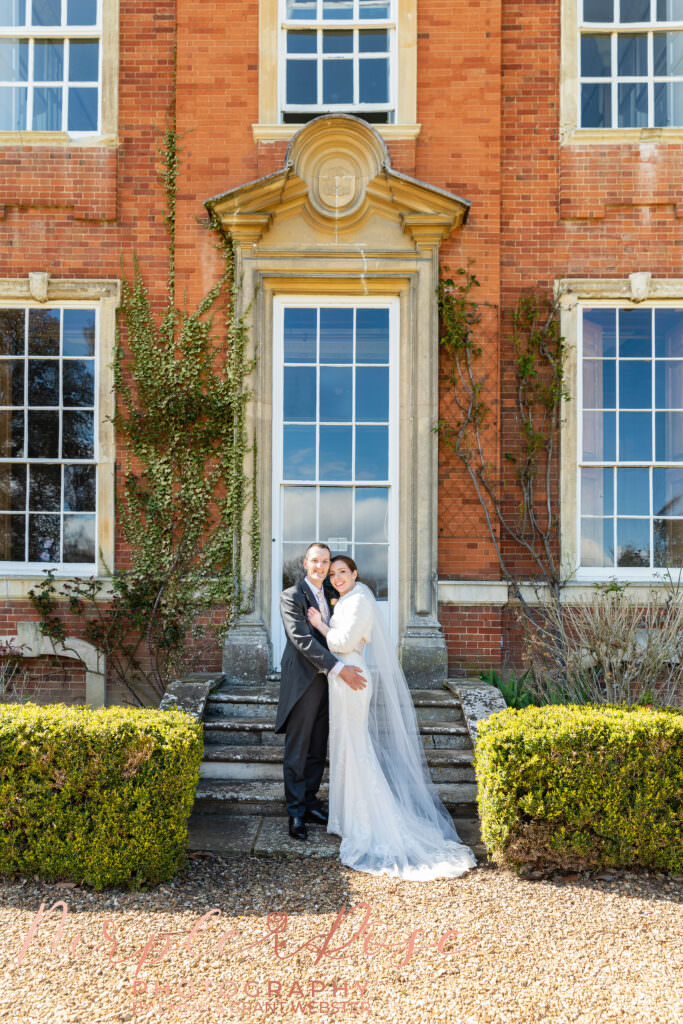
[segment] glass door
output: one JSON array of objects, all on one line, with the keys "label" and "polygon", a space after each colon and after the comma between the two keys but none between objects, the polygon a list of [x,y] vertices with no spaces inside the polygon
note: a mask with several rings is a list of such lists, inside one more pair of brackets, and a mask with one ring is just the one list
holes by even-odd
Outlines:
[{"label": "glass door", "polygon": [[273,437],[273,606],[271,633],[276,667],[282,654],[284,638],[279,609],[279,592],[303,577],[302,559],[308,544],[317,539],[328,544],[333,554],[348,554],[358,563],[359,577],[371,587],[379,601],[391,631],[396,637],[397,471],[398,301],[335,299],[324,302],[288,299],[275,302]]}]

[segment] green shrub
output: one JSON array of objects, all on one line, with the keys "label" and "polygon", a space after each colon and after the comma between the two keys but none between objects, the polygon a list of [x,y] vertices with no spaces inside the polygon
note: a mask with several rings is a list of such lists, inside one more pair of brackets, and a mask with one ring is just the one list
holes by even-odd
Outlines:
[{"label": "green shrub", "polygon": [[106,886],[137,887],[170,879],[186,861],[187,820],[191,812],[203,749],[201,724],[182,712],[124,708],[97,709],[27,704],[0,707],[0,874],[37,874],[48,880],[68,879],[100,889]]},{"label": "green shrub", "polygon": [[479,727],[475,758],[483,839],[494,862],[516,866],[530,863],[537,867],[570,869],[639,866],[674,872],[683,872],[683,714],[675,710],[570,705],[508,709],[492,716]]}]

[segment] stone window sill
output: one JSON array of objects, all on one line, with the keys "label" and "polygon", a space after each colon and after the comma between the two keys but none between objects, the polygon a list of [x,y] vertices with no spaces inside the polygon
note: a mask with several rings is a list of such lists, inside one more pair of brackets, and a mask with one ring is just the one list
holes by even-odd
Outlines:
[{"label": "stone window sill", "polygon": [[[271,143],[291,140],[304,124],[252,124],[252,131],[255,142]],[[375,124],[371,126],[376,129],[382,138],[386,141],[397,141],[414,140],[419,136],[421,129],[421,124]]]}]

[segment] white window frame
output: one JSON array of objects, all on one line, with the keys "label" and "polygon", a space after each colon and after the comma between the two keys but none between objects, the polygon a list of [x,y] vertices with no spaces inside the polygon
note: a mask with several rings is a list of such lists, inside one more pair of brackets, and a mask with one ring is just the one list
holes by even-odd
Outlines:
[{"label": "white window frame", "polygon": [[[322,20],[322,0],[317,0],[318,16],[315,21],[287,20],[287,0],[279,0],[279,11],[278,110],[280,123],[285,124],[285,114],[302,114],[302,122],[294,122],[297,128],[307,120],[325,113],[351,113],[362,117],[365,111],[377,112],[386,111],[387,120],[377,124],[394,124],[397,118],[397,75],[398,33],[397,0],[385,0],[391,7],[389,18],[380,20],[362,20],[358,18],[343,20]],[[386,56],[389,62],[389,95],[387,103],[315,104],[286,104],[287,34],[291,31],[317,31],[317,55],[306,58],[317,64],[317,95],[322,97],[322,81],[324,56],[322,52],[322,36],[325,31],[352,31],[354,42],[353,58],[354,74],[354,95],[358,94],[358,31],[373,30],[387,30],[389,43]],[[340,59],[348,59],[347,55],[339,55]],[[325,59],[335,59],[335,55],[330,55]]]},{"label": "white window frame", "polygon": [[25,465],[31,462],[58,464],[80,462],[97,465],[95,513],[96,518],[95,543],[95,561],[91,563],[43,562],[0,562],[0,592],[9,597],[24,597],[32,585],[29,581],[42,576],[45,570],[53,569],[58,578],[93,576],[103,577],[113,570],[114,562],[114,499],[115,445],[112,418],[114,411],[113,375],[112,363],[115,343],[116,311],[121,294],[118,281],[49,281],[48,299],[44,303],[33,298],[27,280],[0,280],[0,306],[4,309],[94,309],[96,329],[94,360],[95,383],[94,406],[94,460],[82,460],[63,458],[39,460],[29,458],[27,453],[20,459],[2,461]]},{"label": "white window frame", "polygon": [[[579,127],[591,130],[666,129],[671,128],[683,130],[683,124],[654,125],[654,99],[655,85],[662,83],[683,83],[683,74],[675,76],[654,75],[653,38],[656,33],[683,31],[683,21],[656,21],[657,0],[650,0],[650,19],[643,22],[623,22],[619,20],[621,0],[614,0],[614,10],[615,20],[611,22],[586,22],[583,18],[584,0],[577,0],[581,13],[579,17],[577,52],[578,59],[577,74],[578,89],[577,104]],[[611,66],[611,75],[603,77],[581,77],[581,44],[582,36],[605,35],[610,38]],[[582,113],[582,88],[583,84],[610,84],[611,123],[609,127],[584,126],[581,121]],[[645,84],[648,92],[648,116],[646,125],[618,125],[618,102],[619,84]],[[618,38],[624,35],[647,35],[648,72],[646,76],[619,76],[618,71]]]},{"label": "white window frame", "polygon": [[[118,115],[118,51],[119,29],[119,0],[97,0],[97,24],[93,26],[66,26],[67,0],[62,0],[62,24],[58,26],[32,26],[28,24],[31,10],[30,0],[26,0],[26,26],[0,26],[0,39],[25,39],[29,41],[29,57],[26,129],[0,131],[0,144],[29,139],[32,143],[45,144],[91,142],[95,140],[110,143],[116,139]],[[68,82],[68,42],[65,47],[65,58],[61,85],[62,93],[62,124],[59,130],[32,129],[33,95],[36,84],[34,80],[34,41],[42,39],[77,40],[82,39],[98,40],[99,45],[97,82]],[[97,128],[90,131],[68,131],[68,88],[79,85],[97,89]],[[17,86],[17,82],[2,81],[0,85]]]},{"label": "white window frame", "polygon": [[[273,297],[273,375],[272,462],[272,520],[273,528],[271,570],[271,638],[273,645],[274,664],[278,665],[284,648],[285,638],[279,610],[282,574],[282,481],[283,469],[282,446],[283,402],[282,376],[284,363],[284,309],[292,307],[384,307],[389,309],[390,324],[389,385],[389,457],[388,478],[390,491],[388,513],[388,580],[389,602],[380,601],[379,605],[386,617],[387,624],[394,639],[398,640],[398,621],[399,599],[398,589],[399,499],[399,356],[400,338],[399,327],[400,301],[398,297],[375,295],[366,298],[360,296],[281,295]],[[329,481],[330,485],[343,485],[344,481]],[[358,573],[362,578],[362,564]],[[311,541],[322,538],[310,537]],[[300,481],[304,485],[310,481]]]},{"label": "white window frame", "polygon": [[[683,308],[683,279],[651,281],[649,298],[645,301],[633,301],[629,280],[568,280],[556,282],[556,292],[560,296],[562,333],[566,344],[566,379],[573,399],[565,405],[562,427],[562,450],[560,510],[562,567],[564,576],[579,583],[617,581],[647,584],[662,582],[670,573],[676,579],[681,567],[663,567],[581,566],[581,470],[583,466],[600,468],[604,463],[582,461],[583,369],[583,308],[624,309]],[[655,463],[654,437],[650,462],[624,463],[624,466],[646,465],[659,467],[678,466],[678,462]],[[652,525],[654,517],[650,501],[650,538],[652,546]],[[608,465],[623,465],[615,460]],[[617,518],[615,493],[615,529]],[[655,554],[651,545],[651,558]]]}]

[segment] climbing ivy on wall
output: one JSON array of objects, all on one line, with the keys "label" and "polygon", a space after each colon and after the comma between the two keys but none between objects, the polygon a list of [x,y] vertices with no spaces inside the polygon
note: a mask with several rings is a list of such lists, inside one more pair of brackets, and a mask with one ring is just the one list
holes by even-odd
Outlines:
[{"label": "climbing ivy on wall", "polygon": [[[246,412],[250,394],[246,383],[254,362],[247,357],[247,332],[244,316],[236,316],[238,293],[232,246],[214,219],[208,225],[215,232],[223,268],[218,282],[191,313],[176,307],[175,260],[178,146],[174,127],[164,132],[162,176],[166,197],[169,240],[167,297],[164,308],[156,314],[138,261],[134,256],[132,277],[123,276],[114,366],[116,410],[114,419],[121,470],[117,518],[130,558],[130,566],[113,572],[111,581],[71,581],[62,587],[74,612],[82,617],[87,638],[107,656],[109,670],[140,704],[161,695],[168,681],[181,672],[188,653],[188,639],[202,615],[217,606],[224,610],[221,630],[250,605],[259,554],[258,511],[255,490],[256,449],[247,436]],[[49,575],[31,598],[41,614],[42,631],[60,641],[67,635],[59,611],[63,606],[53,575]],[[242,542],[245,532],[250,538],[250,565],[243,566]],[[112,600],[102,601],[109,588]]]}]

